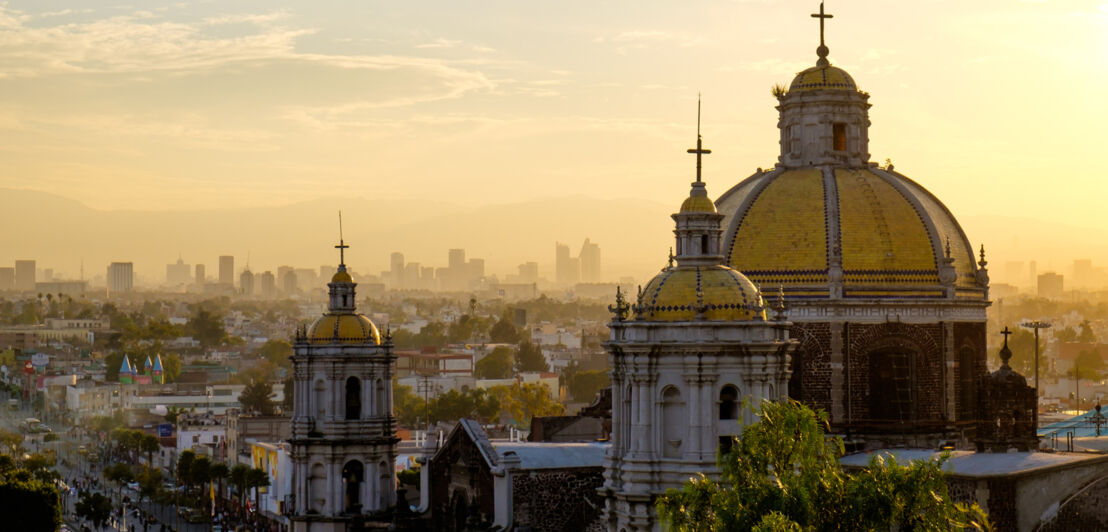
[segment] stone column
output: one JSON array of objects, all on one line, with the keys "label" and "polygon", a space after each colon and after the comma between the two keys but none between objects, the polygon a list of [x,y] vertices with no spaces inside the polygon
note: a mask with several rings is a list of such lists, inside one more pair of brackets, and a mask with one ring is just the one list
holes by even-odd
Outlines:
[{"label": "stone column", "polygon": [[687,461],[694,461],[699,460],[701,454],[702,436],[705,429],[701,399],[701,376],[691,368],[697,368],[697,357],[690,355],[684,357],[685,372],[683,378],[686,385],[687,408],[689,424],[685,439],[685,446],[682,458]]},{"label": "stone column", "polygon": [[830,328],[830,344],[831,349],[830,358],[830,366],[831,374],[830,378],[831,392],[831,422],[838,422],[849,421],[850,414],[849,409],[844,407],[844,398],[848,404],[850,399],[845,397],[847,391],[844,385],[846,381],[845,366],[848,358],[843,336],[844,323],[832,322]]},{"label": "stone column", "polygon": [[701,376],[699,389],[701,407],[697,415],[701,420],[702,428],[699,439],[699,460],[704,461],[714,460],[717,435],[717,410],[713,392],[715,383],[718,377],[714,371],[706,371]]},{"label": "stone column", "polygon": [[623,417],[623,373],[613,366],[611,385],[612,387],[612,417],[610,438],[612,454],[614,456],[621,456],[623,451],[622,446],[625,438],[621,435],[622,429]]}]

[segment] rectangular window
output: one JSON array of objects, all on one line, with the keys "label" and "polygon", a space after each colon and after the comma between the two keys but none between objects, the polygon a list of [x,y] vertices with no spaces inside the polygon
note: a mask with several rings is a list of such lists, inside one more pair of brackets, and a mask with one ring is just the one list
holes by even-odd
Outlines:
[{"label": "rectangular window", "polygon": [[833,126],[833,150],[838,151],[846,151],[846,124],[842,123],[835,123]]}]

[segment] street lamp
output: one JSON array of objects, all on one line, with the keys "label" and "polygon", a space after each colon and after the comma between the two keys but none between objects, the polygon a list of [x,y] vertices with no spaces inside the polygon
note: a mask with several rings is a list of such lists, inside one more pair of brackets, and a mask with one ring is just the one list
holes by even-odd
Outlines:
[{"label": "street lamp", "polygon": [[1034,329],[1035,339],[1035,357],[1034,361],[1035,373],[1035,383],[1036,393],[1040,395],[1039,382],[1039,330],[1049,328],[1052,326],[1049,322],[1040,321],[1036,320],[1036,321],[1025,322],[1021,324],[1021,327]]}]

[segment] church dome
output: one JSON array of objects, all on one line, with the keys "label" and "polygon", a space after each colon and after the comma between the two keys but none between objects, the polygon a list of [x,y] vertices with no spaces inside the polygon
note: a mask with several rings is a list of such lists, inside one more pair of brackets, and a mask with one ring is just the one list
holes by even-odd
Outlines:
[{"label": "church dome", "polygon": [[684,200],[680,208],[679,212],[684,213],[717,213],[716,208],[714,203],[706,195],[692,195]]},{"label": "church dome", "polygon": [[349,273],[344,270],[336,271],[331,280],[332,283],[338,283],[340,282],[345,283],[349,283],[353,282],[352,278]]},{"label": "church dome", "polygon": [[308,328],[306,339],[307,343],[320,344],[329,344],[333,343],[348,344],[356,344],[365,343],[380,344],[380,335],[376,326],[368,317],[358,314],[332,314],[323,315]]},{"label": "church dome", "polygon": [[783,286],[787,297],[827,298],[832,294],[831,284],[841,285],[844,297],[947,297],[952,286],[957,297],[985,298],[985,291],[972,248],[957,220],[933,194],[900,173],[871,166],[862,168],[779,168],[766,173],[759,172],[732,188],[717,201],[725,230],[723,249],[726,263],[762,286]]},{"label": "church dome", "polygon": [[743,274],[725,265],[668,268],[656,275],[643,289],[638,312],[639,317],[651,321],[673,322],[702,320],[713,321],[746,321],[765,318],[762,299],[755,285]]},{"label": "church dome", "polygon": [[814,66],[799,73],[793,80],[789,88],[789,92],[799,92],[821,90],[832,90],[857,91],[857,87],[852,77],[844,70],[827,64]]}]

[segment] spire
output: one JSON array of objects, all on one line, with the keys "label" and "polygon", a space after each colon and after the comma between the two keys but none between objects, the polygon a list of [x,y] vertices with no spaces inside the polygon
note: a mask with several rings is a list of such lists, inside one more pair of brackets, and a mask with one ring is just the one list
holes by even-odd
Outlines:
[{"label": "spire", "polygon": [[1012,334],[1007,325],[1001,333],[1004,337],[1004,342],[1003,346],[1000,351],[999,355],[1002,360],[1002,367],[1009,367],[1009,361],[1012,356],[1012,352],[1010,350],[1008,346],[1008,336]]},{"label": "spire", "polygon": [[339,222],[340,244],[334,247],[340,251],[340,256],[339,271],[346,272],[344,257],[344,250],[350,247],[350,246],[344,244],[342,226],[341,209],[338,214]]},{"label": "spire", "polygon": [[820,25],[820,44],[816,51],[819,58],[816,66],[825,67],[830,64],[827,58],[829,51],[828,47],[825,44],[825,19],[833,18],[833,15],[829,14],[825,14],[823,1],[820,2],[820,12],[817,14],[811,14],[811,17],[819,19]]},{"label": "spire", "polygon": [[702,138],[700,129],[701,121],[701,100],[699,92],[698,95],[697,131],[697,144],[696,148],[691,148],[687,150],[687,153],[696,154],[696,183],[701,183],[702,163],[702,155],[711,153],[711,149],[703,149],[702,144]]}]

